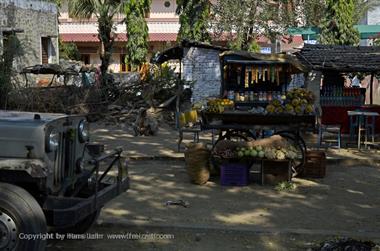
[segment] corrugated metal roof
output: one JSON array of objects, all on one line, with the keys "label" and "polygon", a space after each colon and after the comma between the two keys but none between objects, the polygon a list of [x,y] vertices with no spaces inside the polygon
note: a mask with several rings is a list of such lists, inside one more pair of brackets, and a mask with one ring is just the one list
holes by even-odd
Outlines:
[{"label": "corrugated metal roof", "polygon": [[[61,23],[59,26],[59,30],[60,34],[68,34],[72,33],[76,34],[83,33],[98,33],[98,26],[96,22],[73,22],[71,23]],[[173,22],[168,21],[168,22],[147,22],[149,33],[178,33],[180,26],[179,22]],[[118,33],[126,33],[126,24],[117,24],[115,32]]]},{"label": "corrugated metal roof", "polygon": [[[62,42],[79,42],[77,43],[86,42],[101,42],[98,38],[98,34],[96,33],[68,33],[64,34],[60,34],[60,39],[61,37]],[[149,41],[153,42],[154,41],[176,41],[177,37],[177,34],[169,33],[150,33],[149,36]],[[118,42],[126,42],[127,40],[127,34],[125,33],[118,33],[120,34],[116,34],[116,38],[115,41]]]},{"label": "corrugated metal roof", "polygon": [[306,44],[301,51],[296,53],[297,58],[304,64],[313,69],[320,70],[330,70],[344,72],[380,72],[380,46],[350,46],[328,45],[312,45]]}]

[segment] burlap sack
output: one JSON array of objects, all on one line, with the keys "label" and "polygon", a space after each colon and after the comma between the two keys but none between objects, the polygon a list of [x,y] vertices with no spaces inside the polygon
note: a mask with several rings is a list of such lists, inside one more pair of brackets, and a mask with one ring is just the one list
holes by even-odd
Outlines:
[{"label": "burlap sack", "polygon": [[263,146],[263,147],[267,146],[276,147],[274,148],[281,147],[285,147],[288,145],[288,141],[286,139],[279,135],[273,135],[273,136],[266,138],[253,141],[250,141],[246,143],[248,147]]},{"label": "burlap sack", "polygon": [[187,172],[190,178],[191,182],[201,185],[206,183],[209,180],[210,174],[209,166],[210,152],[204,145],[200,144],[189,144],[185,153],[185,161]]}]

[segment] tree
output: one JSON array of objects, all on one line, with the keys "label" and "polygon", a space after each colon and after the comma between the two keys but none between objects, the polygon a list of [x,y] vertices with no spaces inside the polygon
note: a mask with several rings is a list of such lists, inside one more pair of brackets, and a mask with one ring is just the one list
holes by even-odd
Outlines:
[{"label": "tree", "polygon": [[98,37],[101,43],[102,48],[100,52],[101,66],[100,65],[101,77],[101,85],[105,87],[108,83],[107,71],[109,66],[112,55],[112,51],[114,43],[115,37],[113,33],[115,28],[113,19],[116,14],[122,12],[124,8],[126,1],[124,0],[69,0],[69,11],[70,15],[74,17],[87,19],[94,15],[96,17],[98,26]]},{"label": "tree", "polygon": [[149,33],[147,24],[145,18],[145,14],[150,10],[151,0],[138,0],[136,1],[129,1],[125,6],[124,12],[126,16],[125,19],[127,27],[127,35],[128,39],[126,47],[127,51],[125,60],[127,64],[140,65],[146,61],[146,57],[148,52],[148,45]]},{"label": "tree", "polygon": [[177,0],[177,7],[176,12],[180,17],[180,28],[177,40],[180,41],[184,39],[199,41],[204,42],[210,42],[211,40],[210,35],[208,31],[210,11],[211,4],[209,0]]},{"label": "tree", "polygon": [[284,33],[289,24],[288,25],[289,18],[284,18],[286,13],[283,7],[287,6],[282,3],[286,0],[276,1],[248,0],[240,0],[237,4],[236,0],[226,0],[222,1],[217,1],[212,7],[212,23],[211,21],[212,30],[220,37],[227,37],[227,39],[233,43],[229,43],[236,49],[249,50],[249,48],[256,48],[251,44],[257,41],[258,37],[264,36],[274,42],[279,35]]},{"label": "tree", "polygon": [[355,23],[354,13],[355,15],[355,4],[354,0],[326,0],[326,14],[321,25],[321,34],[319,39],[322,44],[349,45],[356,45],[360,42],[359,33],[354,27]]},{"label": "tree", "polygon": [[365,15],[368,11],[373,9],[380,5],[380,0],[354,0],[355,10],[353,18],[355,23],[359,23],[359,22]]}]

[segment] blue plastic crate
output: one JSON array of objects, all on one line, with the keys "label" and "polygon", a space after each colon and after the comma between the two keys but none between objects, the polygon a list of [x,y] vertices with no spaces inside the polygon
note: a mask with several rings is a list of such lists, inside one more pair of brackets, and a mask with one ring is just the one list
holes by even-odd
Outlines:
[{"label": "blue plastic crate", "polygon": [[247,186],[249,183],[249,167],[247,164],[237,163],[227,163],[221,165],[220,182],[222,186]]}]

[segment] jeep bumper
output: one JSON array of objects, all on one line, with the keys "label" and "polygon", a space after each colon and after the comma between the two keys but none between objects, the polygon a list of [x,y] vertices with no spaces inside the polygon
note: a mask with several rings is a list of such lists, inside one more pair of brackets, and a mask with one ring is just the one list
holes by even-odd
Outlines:
[{"label": "jeep bumper", "polygon": [[[48,196],[43,206],[43,210],[45,214],[48,225],[55,227],[65,227],[72,226],[86,218],[88,216],[100,209],[109,201],[129,189],[129,179],[128,175],[123,177],[124,169],[125,167],[125,173],[127,173],[127,166],[123,167],[121,165],[120,158],[121,150],[118,150],[108,155],[103,156],[93,161],[95,168],[93,169],[95,178],[96,187],[92,195],[83,199],[79,196],[64,197],[60,196]],[[103,178],[117,161],[114,160],[119,160],[117,177],[116,178],[116,182],[111,184],[101,182]],[[111,157],[115,157],[112,163],[99,179],[99,162]]]}]

